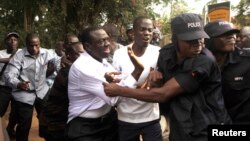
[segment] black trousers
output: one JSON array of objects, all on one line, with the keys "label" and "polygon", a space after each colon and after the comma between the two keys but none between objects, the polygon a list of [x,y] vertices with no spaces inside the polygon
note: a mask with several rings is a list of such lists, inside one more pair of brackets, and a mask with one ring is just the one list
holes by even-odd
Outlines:
[{"label": "black trousers", "polygon": [[160,120],[156,120],[152,121],[143,123],[129,123],[121,121],[118,121],[119,129],[119,140],[122,141],[140,141],[140,135],[142,136],[143,140],[144,141],[163,141],[162,133],[161,128],[159,121]]},{"label": "black trousers", "polygon": [[118,141],[117,114],[115,110],[113,108],[109,113],[100,118],[94,118],[96,119],[88,118],[84,118],[78,117],[69,122],[66,129],[66,134],[71,141]]},{"label": "black trousers", "polygon": [[39,114],[41,110],[43,107],[42,100],[40,98],[36,98],[34,105],[31,105],[17,101],[15,103],[17,114],[17,118],[18,124],[16,130],[16,141],[28,141],[29,132],[31,127],[32,120],[33,114],[33,107],[35,106],[38,115],[36,116],[39,117]]},{"label": "black trousers", "polygon": [[17,121],[16,116],[15,102],[15,101],[12,95],[11,96],[12,89],[10,87],[4,86],[0,86],[0,116],[3,117],[4,115],[5,114],[10,102],[11,102],[11,109],[9,117],[9,120],[7,128],[9,128],[9,130],[14,130],[14,128],[16,124]]}]

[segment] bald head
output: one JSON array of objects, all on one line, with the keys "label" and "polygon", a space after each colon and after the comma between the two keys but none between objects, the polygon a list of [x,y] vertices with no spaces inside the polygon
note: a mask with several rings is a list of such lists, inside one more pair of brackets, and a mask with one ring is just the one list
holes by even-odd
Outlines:
[{"label": "bald head", "polygon": [[250,48],[250,26],[247,26],[243,27],[240,31],[240,47],[243,48]]},{"label": "bald head", "polygon": [[250,26],[246,26],[244,27],[243,27],[240,31],[242,35],[244,35],[248,34],[249,36],[250,32]]}]

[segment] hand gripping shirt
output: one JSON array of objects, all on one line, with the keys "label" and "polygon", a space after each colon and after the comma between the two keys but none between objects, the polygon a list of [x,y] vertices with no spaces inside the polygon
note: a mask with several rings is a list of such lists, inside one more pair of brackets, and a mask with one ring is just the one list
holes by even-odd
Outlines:
[{"label": "hand gripping shirt", "polygon": [[[102,82],[107,82],[104,77],[105,73],[112,72],[116,71],[111,64],[109,64],[104,58],[102,62],[96,60],[86,52],[83,52],[80,56],[72,65],[70,69],[68,81],[68,91],[69,105],[69,109],[68,122],[74,118],[86,114],[90,111],[96,111],[104,107],[110,107],[115,105],[119,97],[109,97],[105,94]],[[130,75],[120,82],[120,85],[131,87],[135,87],[136,83],[135,79]],[[97,116],[93,118],[98,118]]]}]

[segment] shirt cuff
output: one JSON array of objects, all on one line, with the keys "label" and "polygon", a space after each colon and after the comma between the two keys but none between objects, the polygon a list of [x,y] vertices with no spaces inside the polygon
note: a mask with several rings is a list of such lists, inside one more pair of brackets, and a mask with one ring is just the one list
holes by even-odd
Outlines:
[{"label": "shirt cuff", "polygon": [[137,86],[137,82],[131,74],[127,76],[126,79],[122,79],[120,83],[119,84],[119,85],[131,88],[136,88]]}]

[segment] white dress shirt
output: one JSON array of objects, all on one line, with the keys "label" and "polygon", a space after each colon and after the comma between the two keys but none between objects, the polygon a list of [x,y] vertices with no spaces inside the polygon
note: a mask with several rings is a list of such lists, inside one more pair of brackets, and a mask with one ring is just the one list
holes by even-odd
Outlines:
[{"label": "white dress shirt", "polygon": [[[112,72],[116,71],[111,64],[109,64],[104,58],[102,63],[96,60],[86,52],[83,52],[79,57],[72,65],[69,72],[68,85],[69,109],[68,122],[72,120],[73,118],[78,117],[93,118],[97,118],[107,113],[111,108],[113,106],[118,102],[119,97],[113,97],[113,98],[106,96],[102,83],[106,81],[104,77],[106,72]],[[130,87],[136,87],[136,80],[130,75],[120,82],[121,84]]]},{"label": "white dress shirt", "polygon": [[[146,102],[131,98],[126,98],[124,97],[119,100],[118,106],[117,104],[118,119],[121,121],[132,123],[140,123],[152,121],[158,119],[159,119],[159,107],[158,103],[152,103]],[[137,58],[143,65],[144,66],[144,70],[141,75],[138,81],[138,86],[142,85],[145,81],[150,71],[150,67],[155,68],[157,63],[159,52],[160,47],[152,45],[149,45],[142,56]],[[121,71],[124,75],[129,74],[134,70],[134,66],[131,61],[128,55],[127,48],[127,47],[123,48],[122,48],[115,51],[113,61],[113,66],[117,69],[115,70]],[[132,45],[133,44],[129,45],[131,47]]]}]

